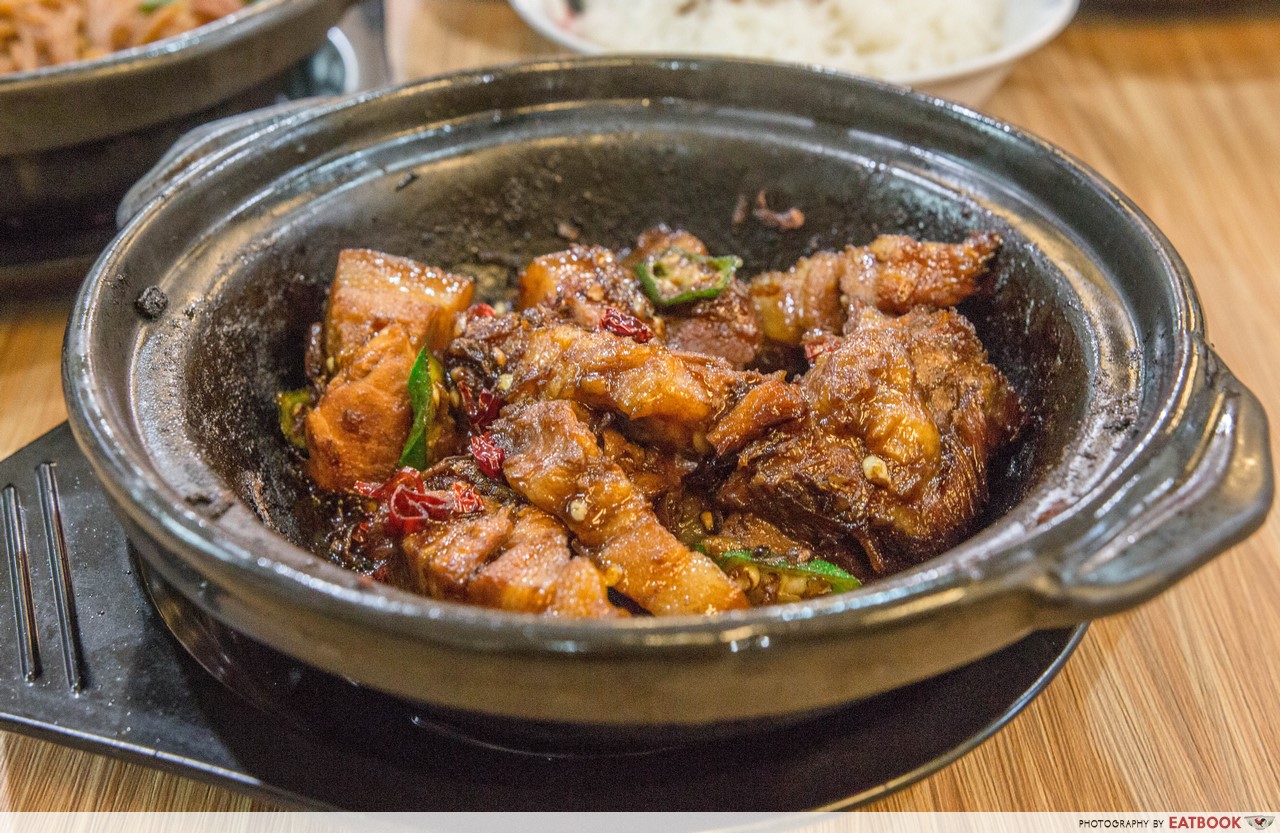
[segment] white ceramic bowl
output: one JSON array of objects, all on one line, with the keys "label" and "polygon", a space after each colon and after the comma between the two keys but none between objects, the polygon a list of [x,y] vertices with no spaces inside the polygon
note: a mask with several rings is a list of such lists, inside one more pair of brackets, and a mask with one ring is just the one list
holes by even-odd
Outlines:
[{"label": "white ceramic bowl", "polygon": [[[982,56],[928,72],[886,76],[883,80],[912,87],[927,93],[973,106],[983,104],[1002,83],[1016,61],[1046,44],[1064,29],[1076,13],[1079,0],[1006,0],[1001,48]],[[620,51],[584,38],[567,28],[569,0],[509,0],[510,4],[527,23],[545,37],[575,52],[590,54]],[[740,57],[763,57],[745,54]]]}]

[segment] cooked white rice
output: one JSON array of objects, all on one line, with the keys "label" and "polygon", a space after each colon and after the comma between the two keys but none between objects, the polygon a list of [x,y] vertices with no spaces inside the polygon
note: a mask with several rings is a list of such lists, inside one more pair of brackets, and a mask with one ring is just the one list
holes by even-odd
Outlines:
[{"label": "cooked white rice", "polygon": [[653,51],[700,54],[728,54],[828,65],[861,74],[889,78],[900,78],[958,63],[996,50],[1000,46],[1003,0],[583,0],[584,12],[572,20],[569,28],[582,37],[619,51]]}]

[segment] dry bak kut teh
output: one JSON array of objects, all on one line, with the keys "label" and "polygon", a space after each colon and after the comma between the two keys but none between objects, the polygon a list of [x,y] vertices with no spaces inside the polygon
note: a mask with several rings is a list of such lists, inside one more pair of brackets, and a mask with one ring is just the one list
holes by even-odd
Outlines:
[{"label": "dry bak kut teh", "polygon": [[519,298],[511,311],[476,302],[472,280],[392,255],[364,250],[342,251],[323,321],[313,326],[305,360],[309,387],[280,394],[282,429],[305,458],[305,471],[339,519],[330,554],[343,565],[419,594],[513,611],[577,617],[706,614],[844,592],[939,554],[968,535],[987,498],[988,462],[1024,423],[1019,399],[955,305],[987,287],[988,264],[1001,243],[994,233],[976,233],[959,243],[922,242],[903,236],[881,236],[867,245],[805,256],[789,269],[742,278],[739,258],[713,255],[693,234],[661,227],[644,232],[629,252],[582,245],[534,259],[519,276]]},{"label": "dry bak kut teh", "polygon": [[0,74],[32,71],[51,66],[99,58],[120,50],[147,44],[184,33],[244,9],[253,0],[0,0]]}]

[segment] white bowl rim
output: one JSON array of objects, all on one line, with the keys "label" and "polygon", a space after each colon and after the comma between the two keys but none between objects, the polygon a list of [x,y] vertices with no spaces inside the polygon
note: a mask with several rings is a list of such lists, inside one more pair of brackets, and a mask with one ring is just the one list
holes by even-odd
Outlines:
[{"label": "white bowl rim", "polygon": [[[1045,45],[1064,30],[1078,11],[1079,0],[1050,0],[1055,6],[1050,7],[1045,21],[1015,42],[1005,44],[1000,49],[966,60],[924,72],[881,76],[881,81],[910,86],[923,86],[969,77],[1007,65]],[[603,54],[607,52],[625,52],[625,50],[614,50],[564,29],[553,23],[547,12],[547,0],[508,0],[509,4],[526,23],[544,37],[580,54]],[[1006,0],[1007,4],[1020,0]]]}]

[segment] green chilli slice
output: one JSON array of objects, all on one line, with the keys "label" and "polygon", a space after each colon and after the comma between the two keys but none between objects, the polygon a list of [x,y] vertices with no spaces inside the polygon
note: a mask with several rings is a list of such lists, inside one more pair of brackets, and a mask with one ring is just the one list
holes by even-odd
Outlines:
[{"label": "green chilli slice", "polygon": [[282,391],[276,394],[279,425],[283,435],[292,446],[305,450],[306,446],[305,440],[304,421],[307,412],[313,404],[312,392],[306,388],[294,390]]},{"label": "green chilli slice", "polygon": [[436,411],[442,395],[444,386],[444,369],[440,362],[425,346],[417,357],[409,375],[408,392],[414,415],[412,426],[402,451],[399,465],[423,470],[432,462],[430,444],[431,433],[436,421]]},{"label": "green chilli slice", "polygon": [[673,246],[656,257],[643,260],[636,265],[636,274],[642,289],[652,302],[661,307],[669,307],[717,297],[728,287],[744,261],[733,255],[714,257],[698,255]]},{"label": "green chilli slice", "polygon": [[[824,584],[830,593],[844,593],[859,588],[863,585],[858,578],[835,564],[821,559],[814,559],[801,563],[794,562],[780,555],[765,551],[734,550],[724,553],[715,559],[720,568],[730,574],[748,567],[753,567],[762,574],[773,573],[781,579],[793,578],[819,582],[819,587]],[[811,595],[826,595],[823,591]]]}]

